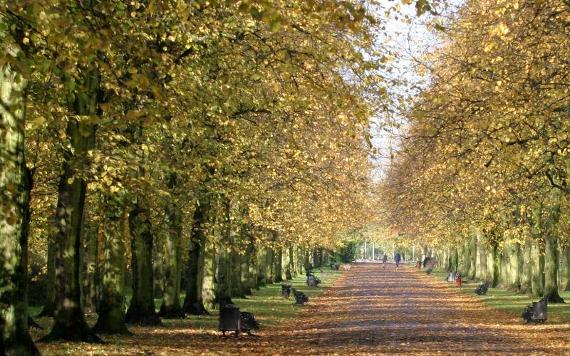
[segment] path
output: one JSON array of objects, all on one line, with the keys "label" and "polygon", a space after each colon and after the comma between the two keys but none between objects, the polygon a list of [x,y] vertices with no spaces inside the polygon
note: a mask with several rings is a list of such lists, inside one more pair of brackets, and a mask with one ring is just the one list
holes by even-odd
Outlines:
[{"label": "path", "polygon": [[368,353],[390,353],[399,352],[407,354],[428,353],[458,354],[469,353],[545,353],[570,356],[570,324],[523,325],[520,318],[488,308],[476,297],[462,294],[431,277],[416,272],[410,267],[395,269],[393,264],[385,268],[377,264],[361,264],[353,267],[349,273],[302,314],[301,320],[288,326],[276,340],[287,337],[293,345],[281,347],[290,351],[300,350],[303,354],[337,353],[341,354]]},{"label": "path", "polygon": [[263,328],[257,337],[222,337],[215,329],[190,327],[187,320],[171,322],[168,327],[147,328],[131,327],[134,335],[109,338],[110,343],[104,345],[74,344],[60,345],[56,344],[42,345],[44,355],[73,354],[138,355],[192,355],[199,354],[248,355],[337,354],[342,355],[365,354],[430,354],[539,354],[570,355],[570,325],[550,322],[543,325],[524,325],[519,317],[487,308],[477,297],[460,293],[443,282],[407,267],[396,270],[392,264],[384,268],[379,264],[357,264],[320,297],[310,302],[296,320],[289,321],[283,328]]}]

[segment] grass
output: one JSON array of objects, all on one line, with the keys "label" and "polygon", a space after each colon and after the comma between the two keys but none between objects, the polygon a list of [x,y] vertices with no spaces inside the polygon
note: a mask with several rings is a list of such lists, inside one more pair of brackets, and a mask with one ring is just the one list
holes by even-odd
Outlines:
[{"label": "grass", "polygon": [[[520,294],[500,288],[490,288],[485,296],[477,296],[474,292],[480,281],[469,281],[463,280],[461,291],[462,293],[472,295],[481,299],[489,307],[519,316],[524,308],[533,301],[536,301],[540,298],[532,298],[525,294]],[[548,316],[549,320],[557,322],[570,322],[570,292],[560,292],[561,297],[566,300],[567,304],[548,304]],[[432,276],[442,281],[447,279],[448,272],[433,272]],[[456,288],[455,283],[449,283],[449,288]]]},{"label": "grass", "polygon": [[[304,307],[293,304],[294,300],[293,294],[288,300],[281,296],[281,284],[272,284],[255,291],[251,297],[247,299],[234,299],[235,304],[239,306],[241,311],[246,311],[253,312],[258,320],[265,326],[272,327],[277,326],[286,320],[295,317]],[[313,298],[321,294],[326,288],[330,287],[341,274],[339,271],[331,271],[330,268],[323,268],[321,272],[317,269],[315,274],[321,279],[321,285],[318,287],[307,287],[305,281],[305,276],[299,276],[288,282],[292,287],[305,293],[309,298],[309,304]]]},{"label": "grass", "polygon": [[[252,295],[245,298],[233,298],[233,302],[243,311],[253,312],[256,318],[260,323],[263,329],[265,327],[272,328],[278,326],[284,322],[295,317],[304,307],[302,306],[294,305],[294,296],[286,299],[281,296],[281,283],[270,284],[253,291]],[[321,283],[319,287],[308,287],[305,282],[306,278],[304,275],[300,275],[291,280],[285,282],[309,296],[309,303],[316,297],[333,284],[336,279],[341,276],[342,272],[334,271],[327,267],[320,269],[316,269],[315,274],[321,279]],[[164,327],[173,326],[184,326],[199,330],[217,330],[218,324],[218,310],[210,310],[210,315],[200,316],[189,316],[183,320],[175,319],[162,319]],[[44,333],[51,327],[52,322],[51,318],[41,318],[37,321],[44,327]],[[29,309],[30,315],[35,316],[41,311],[42,306],[31,306]],[[96,322],[97,314],[88,314],[86,317],[89,324],[92,325]],[[163,299],[155,299],[155,305],[157,310],[159,309]]]},{"label": "grass", "polygon": [[[281,283],[269,284],[257,290],[253,290],[253,294],[245,298],[232,298],[232,301],[243,311],[252,312],[263,327],[273,328],[294,317],[303,309],[303,306],[295,305],[293,295],[288,299],[281,297]],[[298,276],[291,280],[283,282],[290,284],[295,288],[303,292],[309,296],[309,303],[314,298],[319,296],[326,288],[330,287],[341,274],[339,271],[332,271],[328,268],[323,267],[321,272],[317,269],[315,274],[321,279],[321,283],[319,287],[308,287],[306,284],[306,277],[303,275]],[[210,315],[204,316],[189,316],[187,319],[193,327],[201,329],[217,329],[218,317],[218,310],[210,310]],[[166,326],[170,323],[176,324],[180,322],[178,320],[162,320]],[[157,300],[157,305],[160,306],[161,300]]]}]

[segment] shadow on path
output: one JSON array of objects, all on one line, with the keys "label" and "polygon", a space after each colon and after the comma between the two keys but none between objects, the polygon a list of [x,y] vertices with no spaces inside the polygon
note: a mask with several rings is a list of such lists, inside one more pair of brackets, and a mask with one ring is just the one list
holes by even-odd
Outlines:
[{"label": "shadow on path", "polygon": [[[462,353],[544,353],[563,354],[570,353],[570,324],[532,326],[524,325],[517,317],[487,308],[478,298],[463,295],[430,277],[424,277],[409,267],[396,268],[391,264],[385,268],[377,264],[356,264],[347,275],[313,304],[302,316],[302,320],[290,324],[275,341],[285,348],[306,353],[376,353],[426,353],[441,352],[445,354]],[[282,345],[285,336],[289,341]]]}]

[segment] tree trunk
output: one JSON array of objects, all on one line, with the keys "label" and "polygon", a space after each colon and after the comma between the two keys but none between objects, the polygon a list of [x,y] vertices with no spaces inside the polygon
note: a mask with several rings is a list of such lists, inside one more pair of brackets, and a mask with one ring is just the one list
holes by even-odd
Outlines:
[{"label": "tree trunk", "polygon": [[470,259],[469,264],[469,273],[468,278],[472,280],[476,279],[477,271],[476,267],[477,257],[477,242],[476,235],[471,232],[471,234],[469,242],[469,255]]},{"label": "tree trunk", "polygon": [[130,324],[145,325],[151,326],[160,324],[160,319],[156,312],[154,302],[154,278],[152,258],[153,244],[153,238],[149,216],[149,211],[138,201],[129,216],[129,225],[131,234],[132,272],[133,286],[132,291],[133,295],[126,316],[126,322]]},{"label": "tree trunk", "polygon": [[[42,340],[46,341],[61,340],[95,342],[101,341],[90,329],[85,320],[81,303],[81,269],[80,250],[82,246],[83,219],[87,182],[78,174],[86,168],[88,160],[87,153],[94,146],[95,138],[95,125],[72,118],[67,125],[67,136],[70,141],[70,147],[64,151],[64,162],[58,188],[58,199],[56,211],[56,222],[57,232],[55,240],[56,296],[56,302],[55,321],[50,333]],[[72,105],[75,113],[81,116],[96,115],[98,111],[100,77],[96,69],[86,73],[83,82],[76,83],[79,89],[73,93],[74,97]]]},{"label": "tree trunk", "polygon": [[274,283],[275,273],[275,266],[274,259],[275,261],[274,250],[271,248],[266,248],[266,283],[268,284],[272,284]]},{"label": "tree trunk", "polygon": [[252,289],[256,287],[256,282],[255,265],[255,251],[254,240],[250,233],[248,226],[245,223],[242,227],[241,235],[247,240],[247,244],[245,250],[245,254],[240,258],[241,264],[241,278],[242,290],[244,295],[252,295]]},{"label": "tree trunk", "polygon": [[231,296],[238,298],[245,298],[244,285],[242,279],[242,261],[243,257],[233,247],[230,256],[231,272],[230,276],[231,280]]},{"label": "tree trunk", "polygon": [[190,237],[189,256],[186,283],[186,294],[183,306],[185,312],[192,315],[203,315],[208,314],[203,302],[202,293],[204,270],[204,261],[206,238],[205,226],[209,212],[209,204],[207,201],[197,202],[193,216],[193,224]]},{"label": "tree trunk", "polygon": [[82,292],[83,302],[82,302],[84,313],[96,312],[99,304],[99,291],[98,270],[97,261],[99,249],[97,231],[93,231],[92,227],[84,223],[85,237],[85,244],[82,250],[84,253],[82,254],[83,264],[83,287]]},{"label": "tree trunk", "polygon": [[206,242],[204,255],[204,259],[203,266],[199,272],[203,275],[199,278],[202,282],[201,288],[202,295],[201,297],[206,308],[214,308],[216,300],[216,290],[217,290],[215,278],[216,274],[216,265],[215,261],[216,253],[216,248],[214,243]]},{"label": "tree trunk", "polygon": [[232,287],[231,286],[231,274],[230,253],[225,246],[221,246],[218,250],[217,258],[216,289],[216,295],[215,299],[217,304],[221,305],[230,304],[232,303],[231,294]]},{"label": "tree trunk", "polygon": [[570,246],[567,246],[565,250],[566,274],[566,284],[564,290],[566,291],[570,291]]},{"label": "tree trunk", "polygon": [[290,247],[286,247],[283,251],[283,263],[285,278],[287,280],[291,280],[293,277],[293,273],[292,262],[293,256],[291,252],[292,252],[292,248]]},{"label": "tree trunk", "polygon": [[232,236],[231,211],[231,205],[228,199],[223,199],[224,209],[221,243],[217,251],[217,269],[216,280],[217,284],[216,295],[216,301],[219,305],[232,304],[231,295],[232,297],[232,280],[231,276],[232,270],[231,262]]},{"label": "tree trunk", "polygon": [[313,266],[311,262],[311,255],[308,249],[304,248],[302,252],[303,260],[304,271],[306,275],[310,270],[312,270]]},{"label": "tree trunk", "polygon": [[[159,315],[166,318],[184,318],[185,314],[180,302],[181,266],[180,267],[181,255],[182,225],[182,212],[175,202],[170,201],[166,207],[166,215],[168,219],[168,228],[166,236],[166,240],[163,247],[164,285],[163,302],[160,309]],[[176,175],[172,174],[170,178],[169,187],[171,191],[177,186]]]},{"label": "tree trunk", "polygon": [[126,324],[124,308],[125,304],[124,277],[126,263],[125,258],[125,241],[129,233],[128,226],[128,213],[119,196],[113,196],[106,199],[106,216],[104,228],[104,250],[102,280],[102,286],[101,300],[98,309],[99,316],[96,324],[93,329],[97,334],[129,334]]},{"label": "tree trunk", "polygon": [[166,262],[164,254],[165,252],[165,247],[168,236],[167,227],[163,225],[164,226],[159,226],[159,228],[153,236],[153,249],[152,253],[153,259],[153,294],[155,299],[162,299],[164,292],[164,284],[165,282],[164,275],[166,267]]},{"label": "tree trunk", "polygon": [[544,290],[544,296],[547,297],[549,303],[564,303],[564,300],[559,293],[558,274],[559,270],[559,262],[558,239],[556,235],[551,232],[545,236],[545,247]]},{"label": "tree trunk", "polygon": [[489,254],[490,260],[488,271],[488,280],[491,287],[495,288],[499,284],[500,268],[500,258],[497,245],[493,243],[491,250]]},{"label": "tree trunk", "polygon": [[521,288],[521,292],[526,294],[532,293],[532,259],[531,250],[532,252],[531,240],[527,237],[525,240],[522,256],[522,263]]},{"label": "tree trunk", "polygon": [[253,254],[252,247],[248,244],[246,249],[246,253],[240,258],[241,267],[240,272],[241,270],[241,279],[242,291],[245,296],[252,294],[252,289],[256,286],[253,282],[252,273],[252,267],[250,266],[253,262],[253,258],[252,254]]},{"label": "tree trunk", "polygon": [[467,277],[470,271],[471,262],[470,251],[469,247],[471,242],[467,241],[462,247],[461,260],[461,273],[464,279]]},{"label": "tree trunk", "polygon": [[56,304],[55,275],[55,238],[53,234],[49,234],[48,237],[47,265],[47,275],[46,296],[46,300],[41,312],[38,316],[41,317],[53,317],[55,312]]},{"label": "tree trunk", "polygon": [[487,267],[486,258],[486,253],[482,242],[483,238],[482,234],[481,229],[477,229],[476,232],[476,278],[480,281],[485,281],[487,274],[486,265]]},{"label": "tree trunk", "polygon": [[298,272],[296,260],[296,255],[295,251],[296,251],[295,247],[292,245],[288,248],[289,250],[289,261],[288,268],[290,271],[290,277],[289,275],[287,279],[291,279],[297,276]]},{"label": "tree trunk", "polygon": [[533,241],[531,249],[531,262],[532,268],[531,289],[533,297],[539,297],[543,296],[544,292],[544,280],[543,276],[544,266],[544,258],[540,250],[539,241]]},{"label": "tree trunk", "polygon": [[516,241],[513,246],[510,247],[511,252],[509,261],[510,265],[509,269],[510,273],[509,285],[509,289],[519,293],[521,289],[520,263],[521,255],[521,251],[520,246]]},{"label": "tree trunk", "polygon": [[30,214],[30,196],[32,185],[32,174],[26,165],[25,156],[25,103],[24,98],[25,80],[11,69],[7,64],[0,69],[0,97],[2,104],[0,108],[0,174],[0,313],[0,353],[5,353],[9,355],[34,355],[39,353],[28,332],[28,310],[27,289],[28,283],[27,264],[28,237]]},{"label": "tree trunk", "polygon": [[561,192],[557,189],[553,189],[550,194],[548,204],[544,207],[546,210],[544,215],[545,217],[541,225],[545,244],[544,265],[544,295],[550,303],[564,303],[564,299],[559,295],[559,285],[558,281],[559,265],[560,260],[558,242],[558,228],[561,212],[560,201],[561,203]]},{"label": "tree trunk", "polygon": [[282,249],[277,249],[275,253],[274,264],[274,269],[275,273],[274,280],[275,283],[279,283],[283,281],[283,254]]}]

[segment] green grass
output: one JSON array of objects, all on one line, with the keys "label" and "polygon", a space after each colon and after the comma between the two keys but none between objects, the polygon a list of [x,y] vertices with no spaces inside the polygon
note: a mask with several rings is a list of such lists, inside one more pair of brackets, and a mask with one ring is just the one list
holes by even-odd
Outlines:
[{"label": "green grass", "polygon": [[[232,301],[243,311],[252,312],[263,328],[267,327],[272,328],[278,326],[284,322],[295,317],[305,306],[294,305],[294,299],[293,295],[288,299],[281,297],[281,283],[267,285],[258,290],[254,290],[252,295],[245,298],[233,298]],[[321,279],[321,283],[319,287],[308,287],[306,284],[306,277],[303,275],[298,276],[291,280],[282,283],[291,283],[292,287],[303,292],[309,296],[309,304],[325,290],[332,285],[337,278],[342,274],[338,271],[332,271],[324,266],[321,273],[317,268],[314,273]],[[199,329],[217,329],[218,324],[218,310],[210,310],[211,315],[205,316],[191,316],[187,318],[192,326]],[[171,324],[176,324],[177,320],[164,320],[165,325]],[[158,307],[161,301],[158,301]]]},{"label": "green grass", "polygon": [[[488,306],[492,308],[510,313],[519,316],[524,308],[533,301],[536,301],[540,298],[532,298],[524,294],[520,294],[500,288],[490,288],[485,296],[477,296],[474,292],[480,281],[468,281],[464,280],[462,285],[461,292],[467,294],[475,296],[479,298]],[[567,304],[548,304],[548,316],[551,321],[570,322],[570,292],[561,292],[561,296],[566,300]],[[448,274],[445,272],[433,272],[432,276],[440,280],[446,280]],[[449,288],[456,288],[455,283],[449,283]]]},{"label": "green grass", "polygon": [[[243,311],[253,312],[256,318],[261,324],[262,327],[275,327],[287,320],[295,317],[305,306],[294,305],[294,299],[293,295],[288,299],[281,297],[281,283],[267,285],[257,290],[253,290],[253,294],[245,298],[233,298],[233,302]],[[334,282],[343,273],[338,271],[332,271],[327,266],[321,269],[315,269],[315,274],[321,279],[321,283],[319,287],[308,287],[305,282],[306,278],[304,275],[300,275],[289,281],[282,282],[291,284],[292,287],[302,291],[309,296],[309,304],[327,288],[331,286]],[[217,330],[218,324],[218,310],[210,310],[210,315],[200,316],[189,316],[183,320],[175,319],[162,319],[164,326],[174,326],[191,325],[192,328],[204,330]],[[29,309],[30,315],[35,316],[41,311],[42,306],[31,306]],[[89,314],[86,319],[90,324],[94,324],[96,320],[96,314]],[[162,299],[155,299],[155,304],[157,311],[162,303]],[[45,318],[50,320],[42,320],[47,329],[51,324],[51,318]],[[182,301],[185,295],[181,295]]]},{"label": "green grass", "polygon": [[[277,284],[269,285],[254,292],[250,298],[246,299],[234,299],[235,304],[239,306],[241,311],[246,311],[253,312],[262,324],[262,325],[271,327],[279,325],[284,321],[295,317],[305,306],[294,305],[294,299],[293,295],[288,299],[281,297],[281,283]],[[309,298],[309,303],[326,289],[331,286],[336,279],[340,276],[341,272],[337,271],[332,271],[328,268],[324,268],[322,273],[317,269],[315,274],[321,279],[321,285],[318,287],[307,287],[305,282],[306,276],[299,276],[288,282],[292,287],[305,293]]]}]

